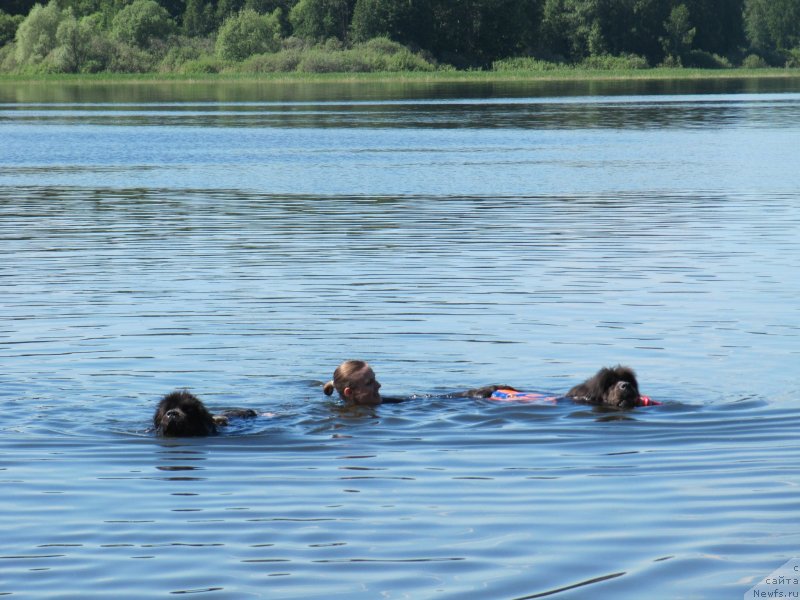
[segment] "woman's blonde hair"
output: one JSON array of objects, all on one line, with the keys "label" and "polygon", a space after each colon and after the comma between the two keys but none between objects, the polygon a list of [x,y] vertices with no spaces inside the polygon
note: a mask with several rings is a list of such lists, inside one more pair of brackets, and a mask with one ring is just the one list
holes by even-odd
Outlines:
[{"label": "woman's blonde hair", "polygon": [[334,372],[332,380],[323,385],[323,389],[324,393],[329,396],[333,394],[334,389],[338,392],[340,396],[344,396],[344,388],[350,387],[353,374],[358,372],[368,366],[367,362],[360,360],[347,360],[340,364]]}]

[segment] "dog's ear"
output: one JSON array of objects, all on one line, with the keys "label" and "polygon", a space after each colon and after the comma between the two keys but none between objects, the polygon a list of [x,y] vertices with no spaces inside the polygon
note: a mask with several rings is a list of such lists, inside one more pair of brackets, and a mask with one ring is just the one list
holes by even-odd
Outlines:
[{"label": "dog's ear", "polygon": [[609,376],[608,369],[602,368],[593,376],[571,390],[570,395],[572,397],[588,403],[595,404],[603,402]]},{"label": "dog's ear", "polygon": [[598,385],[604,387],[608,385],[613,384],[613,380],[616,378],[615,369],[604,367],[599,370],[592,379],[596,380]]},{"label": "dog's ear", "polygon": [[590,394],[589,390],[587,386],[587,382],[585,382],[575,386],[568,391],[566,395],[568,397],[581,402],[589,402],[590,400],[589,394]]},{"label": "dog's ear", "polygon": [[618,365],[614,370],[619,380],[623,380],[634,385],[638,388],[638,383],[636,375],[633,369],[626,366]]}]

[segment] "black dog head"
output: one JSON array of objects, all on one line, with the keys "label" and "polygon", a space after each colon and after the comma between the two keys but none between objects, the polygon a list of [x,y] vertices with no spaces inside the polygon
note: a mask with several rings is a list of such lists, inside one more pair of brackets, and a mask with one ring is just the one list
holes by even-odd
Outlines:
[{"label": "black dog head", "polygon": [[617,408],[632,408],[639,403],[640,396],[637,379],[633,370],[623,365],[611,368],[603,368],[587,381],[572,388],[566,395],[576,400],[593,404],[600,404]]},{"label": "black dog head", "polygon": [[173,392],[163,397],[156,410],[154,417],[154,426],[158,434],[169,437],[180,437],[203,436],[215,434],[217,429],[212,415],[198,398],[186,390]]}]

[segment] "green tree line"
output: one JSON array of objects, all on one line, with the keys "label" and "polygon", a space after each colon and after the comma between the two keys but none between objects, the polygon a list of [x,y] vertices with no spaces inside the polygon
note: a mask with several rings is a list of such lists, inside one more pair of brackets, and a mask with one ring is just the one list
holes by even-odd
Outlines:
[{"label": "green tree line", "polygon": [[697,67],[768,66],[800,67],[800,0],[51,0],[46,5],[29,0],[4,0],[0,6],[0,70],[7,72],[109,72],[324,71],[425,70],[447,68],[542,69],[564,64],[603,67],[689,66]]}]

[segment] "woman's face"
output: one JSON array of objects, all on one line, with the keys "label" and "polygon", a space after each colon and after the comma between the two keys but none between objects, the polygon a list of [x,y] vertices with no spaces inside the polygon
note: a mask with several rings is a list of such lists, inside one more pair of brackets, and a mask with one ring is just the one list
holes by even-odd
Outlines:
[{"label": "woman's face", "polygon": [[376,380],[375,375],[371,367],[367,366],[359,371],[353,373],[350,379],[350,385],[344,389],[344,395],[346,400],[355,404],[362,405],[377,405],[381,403],[381,397],[379,391],[381,384]]}]

